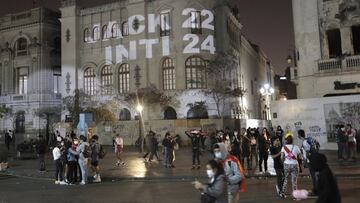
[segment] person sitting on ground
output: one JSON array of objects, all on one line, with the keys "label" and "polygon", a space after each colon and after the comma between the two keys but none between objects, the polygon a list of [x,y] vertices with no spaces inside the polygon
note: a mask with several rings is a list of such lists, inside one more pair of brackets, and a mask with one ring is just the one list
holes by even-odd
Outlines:
[{"label": "person sitting on ground", "polygon": [[202,203],[206,199],[208,200],[205,202],[223,203],[227,203],[226,192],[226,183],[224,174],[224,170],[222,164],[214,160],[210,160],[206,165],[206,169],[207,175],[209,179],[209,183],[207,184],[203,184],[198,181],[194,181],[193,183],[195,188],[201,191],[202,195]]}]

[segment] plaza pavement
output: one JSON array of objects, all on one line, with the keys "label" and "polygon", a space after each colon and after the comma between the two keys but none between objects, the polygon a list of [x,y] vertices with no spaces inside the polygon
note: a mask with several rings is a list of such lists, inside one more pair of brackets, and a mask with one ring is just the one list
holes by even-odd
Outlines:
[{"label": "plaza pavement", "polygon": [[[116,162],[115,155],[111,147],[106,147],[107,154],[105,158],[100,160],[101,176],[103,181],[132,180],[187,180],[202,179],[206,177],[205,168],[206,162],[211,158],[208,152],[203,152],[201,158],[202,168],[199,170],[191,170],[192,163],[191,148],[187,147],[181,148],[176,152],[175,168],[165,168],[162,161],[159,162],[155,161],[150,165],[145,163],[142,157],[144,153],[139,153],[138,150],[133,147],[126,147],[123,155],[126,165],[124,166],[116,166],[115,163]],[[52,180],[55,172],[55,168],[50,151],[46,155],[46,172],[38,172],[39,164],[38,159],[24,159],[10,158],[9,163],[9,168],[1,173],[21,177],[27,177],[39,179],[47,179]],[[360,161],[355,162],[338,160],[336,151],[321,151],[327,156],[329,164],[335,175],[339,177],[360,177]],[[274,176],[273,161],[269,155],[268,166],[270,174],[260,174],[257,168],[246,172],[247,177],[258,178],[266,178]],[[303,169],[302,177],[308,177],[308,169]],[[161,159],[163,155],[159,152]],[[89,176],[92,174],[90,171]]]}]

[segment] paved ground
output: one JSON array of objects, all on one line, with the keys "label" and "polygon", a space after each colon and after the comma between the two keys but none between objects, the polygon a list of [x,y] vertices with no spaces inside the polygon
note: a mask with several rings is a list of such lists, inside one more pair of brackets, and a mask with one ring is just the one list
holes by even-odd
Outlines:
[{"label": "paved ground", "polygon": [[[142,155],[133,148],[126,149],[123,157],[126,162],[126,166],[122,167],[115,166],[115,154],[109,146],[105,159],[100,160],[102,178],[105,180],[132,179],[191,179],[197,177],[205,177],[204,167],[206,162],[211,158],[209,152],[204,152],[201,158],[202,166],[202,170],[190,170],[192,164],[191,161],[191,148],[182,148],[176,152],[175,169],[168,169],[163,167],[162,162],[156,162],[151,165],[145,164],[142,158]],[[6,173],[18,176],[32,177],[48,179],[52,179],[55,169],[50,153],[48,153],[46,159],[47,171],[44,173],[38,173],[38,159],[19,160],[15,159],[9,162],[9,168]],[[336,151],[324,151],[328,158],[329,165],[337,176],[343,176],[347,177],[360,176],[360,161],[355,162],[343,161],[339,161],[336,156]],[[247,176],[262,176],[254,166],[252,171],[247,171]],[[273,166],[273,162],[270,157],[268,162],[270,174],[274,174]],[[307,176],[309,171],[305,169],[302,175]]]},{"label": "paved ground", "polygon": [[[3,175],[0,174],[0,203],[44,203],[48,202],[55,203],[71,203],[75,202],[92,203],[160,203],[199,203],[199,192],[193,188],[189,180],[182,181],[180,180],[171,180],[131,181],[127,180],[94,184],[83,186],[76,185],[70,186],[53,185],[53,181],[41,179],[21,178]],[[286,203],[295,202],[289,198],[285,200],[275,196],[274,179],[247,179],[247,191],[241,194],[241,203],[276,203],[274,202]],[[338,179],[342,197],[342,202],[347,203],[357,203],[360,196],[360,179],[356,178],[349,179],[345,178]],[[310,183],[308,179],[303,179],[299,181],[299,188],[310,188]],[[315,199],[300,201],[306,203],[314,203]]]}]

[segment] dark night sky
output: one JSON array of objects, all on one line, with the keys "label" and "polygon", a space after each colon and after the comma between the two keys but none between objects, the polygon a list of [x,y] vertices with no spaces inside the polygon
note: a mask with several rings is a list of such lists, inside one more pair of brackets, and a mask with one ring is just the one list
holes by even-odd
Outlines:
[{"label": "dark night sky", "polygon": [[[276,73],[283,73],[283,71],[286,66],[286,58],[291,51],[289,49],[293,46],[294,42],[291,0],[233,0],[238,4],[244,33],[253,43],[257,44],[261,47],[272,62],[275,68]],[[33,6],[33,0],[12,0],[8,1],[0,7],[0,16],[9,13],[17,12],[32,8]],[[49,8],[56,9],[60,6],[60,0],[36,0],[35,8],[41,5]],[[79,0],[80,5],[84,5],[85,7],[117,1],[115,0]]]}]

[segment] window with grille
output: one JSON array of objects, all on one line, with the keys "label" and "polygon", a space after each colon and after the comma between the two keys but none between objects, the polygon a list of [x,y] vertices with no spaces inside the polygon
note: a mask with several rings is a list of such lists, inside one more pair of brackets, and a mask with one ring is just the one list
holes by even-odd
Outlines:
[{"label": "window with grille", "polygon": [[93,29],[93,37],[94,41],[96,41],[100,40],[100,30],[98,26],[95,26]]},{"label": "window with grille", "polygon": [[163,79],[163,89],[166,90],[174,90],[176,87],[176,79],[175,66],[173,61],[171,58],[167,58],[163,61],[162,65]]},{"label": "window with grille", "polygon": [[200,34],[202,33],[201,24],[201,15],[200,11],[192,11],[191,14],[191,33],[194,34]]},{"label": "window with grille", "polygon": [[115,38],[119,37],[120,35],[120,28],[118,23],[114,23],[116,24],[113,24],[111,32],[112,33],[112,37]]},{"label": "window with grille", "polygon": [[107,65],[103,67],[101,71],[101,76],[102,94],[103,94],[107,95],[112,94],[113,78],[113,74],[111,66]]},{"label": "window with grille", "polygon": [[16,41],[15,49],[16,47],[16,56],[23,56],[28,54],[28,44],[26,39],[25,38],[21,38]]},{"label": "window with grille", "polygon": [[126,64],[122,64],[119,69],[118,79],[119,85],[118,89],[120,94],[126,93],[129,92],[130,88],[130,79],[129,81],[130,75],[130,65],[125,63]]},{"label": "window with grille", "polygon": [[129,34],[129,25],[127,21],[125,21],[124,23],[123,21],[122,28],[122,35],[124,36],[128,36]]},{"label": "window with grille", "polygon": [[89,28],[88,28],[84,29],[83,37],[84,39],[83,38],[84,42],[89,42],[91,38],[90,36],[90,32]]},{"label": "window with grille", "polygon": [[90,95],[95,95],[96,88],[95,83],[96,76],[95,73],[95,69],[93,68],[87,68],[84,73],[84,88],[85,94]]},{"label": "window with grille", "polygon": [[199,57],[191,57],[186,60],[185,66],[186,68],[186,85],[187,89],[202,89],[207,87],[207,83],[206,78],[207,80],[206,73],[206,61]]},{"label": "window with grille", "polygon": [[28,86],[28,68],[26,67],[22,67],[24,68],[18,68],[17,71],[17,80],[18,94],[27,94]]},{"label": "window with grille", "polygon": [[165,12],[160,14],[160,36],[169,36],[170,34],[170,14],[169,12]]},{"label": "window with grille", "polygon": [[108,33],[108,26],[106,25],[105,24],[102,28],[102,39],[108,39],[109,38]]}]

